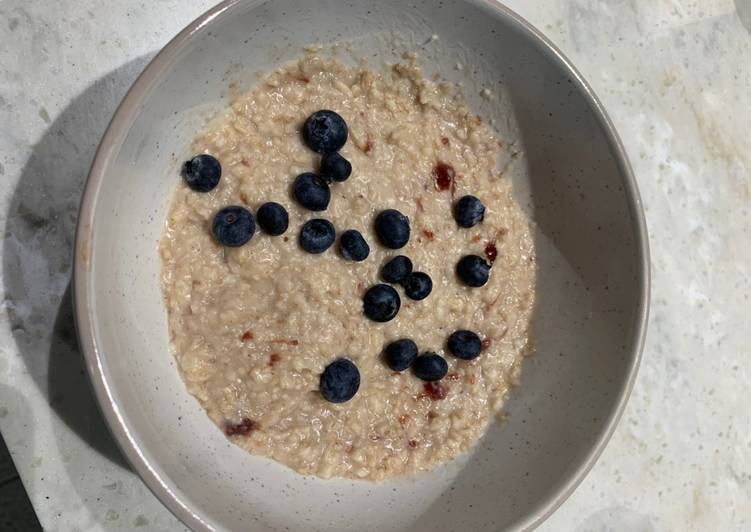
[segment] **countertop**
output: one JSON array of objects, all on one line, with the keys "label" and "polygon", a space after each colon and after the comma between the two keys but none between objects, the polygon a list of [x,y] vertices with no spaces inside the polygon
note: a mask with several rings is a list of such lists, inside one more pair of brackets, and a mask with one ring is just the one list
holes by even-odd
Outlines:
[{"label": "countertop", "polygon": [[[653,291],[650,323],[642,367],[626,413],[601,459],[571,498],[542,526],[541,530],[747,530],[751,528],[751,424],[747,394],[751,386],[751,314],[749,310],[751,165],[751,0],[510,0],[506,3],[550,37],[575,63],[607,107],[630,156],[645,205],[652,249]],[[76,343],[70,296],[71,246],[82,185],[99,138],[123,93],[154,53],[191,20],[212,5],[213,1],[4,0],[0,5],[0,212],[3,297],[0,315],[0,428],[40,521],[46,530],[179,530],[183,528],[125,465],[101,419],[88,388]]]}]

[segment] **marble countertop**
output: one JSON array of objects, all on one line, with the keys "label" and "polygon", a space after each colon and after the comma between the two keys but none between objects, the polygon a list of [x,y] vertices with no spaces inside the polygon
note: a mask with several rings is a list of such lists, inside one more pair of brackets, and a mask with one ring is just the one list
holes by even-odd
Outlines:
[{"label": "marble countertop", "polygon": [[[653,289],[652,312],[642,368],[627,410],[610,444],[588,478],[541,530],[747,530],[751,528],[751,421],[746,394],[751,386],[751,314],[749,304],[751,265],[751,134],[751,0],[510,0],[505,2],[549,36],[574,61],[605,104],[629,152],[645,205],[652,247]],[[155,52],[192,19],[213,4],[213,0],[163,0],[159,2],[84,0],[4,0],[0,5],[0,208],[3,298],[0,313],[0,427],[40,521],[46,530],[182,530],[181,526],[123,462],[100,417],[87,385],[76,343],[69,288],[72,240],[81,188],[98,140],[123,93]]]}]

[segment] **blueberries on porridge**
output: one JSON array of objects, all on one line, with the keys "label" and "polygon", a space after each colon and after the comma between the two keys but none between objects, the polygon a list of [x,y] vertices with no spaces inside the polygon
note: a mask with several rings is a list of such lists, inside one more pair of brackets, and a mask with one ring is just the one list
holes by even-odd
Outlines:
[{"label": "blueberries on porridge", "polygon": [[286,209],[280,204],[273,202],[266,202],[258,210],[256,214],[258,224],[264,232],[275,237],[286,232],[289,224],[289,218]]},{"label": "blueberries on porridge", "polygon": [[478,224],[483,220],[485,212],[485,208],[481,201],[476,197],[471,195],[464,195],[457,203],[455,209],[455,214],[458,225],[464,228],[470,228]]},{"label": "blueberries on porridge", "polygon": [[418,355],[418,348],[414,341],[409,339],[401,339],[390,343],[385,350],[385,357],[389,368],[398,372],[403,371],[410,367]]},{"label": "blueberries on porridge", "polygon": [[423,272],[414,272],[407,275],[402,282],[406,296],[413,300],[423,300],[431,293],[433,284],[429,275]]},{"label": "blueberries on porridge", "polygon": [[365,294],[363,298],[363,310],[365,315],[371,320],[377,322],[387,322],[395,318],[401,306],[401,301],[397,291],[389,285],[383,284],[377,284],[369,289]]},{"label": "blueberries on porridge", "polygon": [[370,252],[370,247],[360,232],[356,230],[347,230],[340,236],[340,249],[343,259],[360,262],[366,259]]},{"label": "blueberries on porridge", "polygon": [[294,195],[300,205],[312,211],[322,211],[326,210],[331,199],[331,193],[327,182],[321,177],[312,173],[307,172],[297,176],[294,182],[293,187]]},{"label": "blueberries on porridge", "polygon": [[247,243],[253,237],[255,230],[255,223],[252,215],[248,210],[243,207],[237,206],[230,206],[222,209],[216,213],[213,220],[212,229],[213,236],[219,244],[230,247],[238,247]]},{"label": "blueberries on porridge", "polygon": [[221,177],[221,165],[219,161],[211,155],[205,154],[200,154],[185,162],[183,170],[183,176],[188,186],[193,190],[197,192],[208,192],[214,189],[218,184]]},{"label": "blueberries on porridge", "polygon": [[337,152],[324,154],[321,159],[320,170],[320,175],[328,181],[344,182],[350,177],[352,170],[352,166],[350,162]]},{"label": "blueberries on porridge", "polygon": [[469,287],[482,287],[488,282],[491,266],[483,258],[476,255],[468,255],[461,258],[457,264],[457,273],[460,279]]},{"label": "blueberries on porridge", "polygon": [[413,56],[378,70],[362,64],[353,68],[310,51],[302,59],[279,68],[237,97],[195,136],[168,214],[160,246],[163,289],[172,349],[185,385],[226,437],[248,452],[275,460],[302,474],[376,481],[432,469],[473,448],[502,408],[509,393],[517,385],[529,341],[531,313],[535,302],[535,265],[531,223],[512,196],[512,185],[500,162],[511,139],[502,139],[467,106],[459,89],[439,78],[426,79]]},{"label": "blueberries on porridge", "polygon": [[327,250],[334,242],[336,234],[334,226],[328,220],[322,219],[312,219],[305,223],[300,230],[299,242],[302,249],[311,254],[320,254]]},{"label": "blueberries on porridge", "polygon": [[348,134],[348,128],[344,119],[338,113],[328,110],[319,110],[310,115],[303,125],[303,134],[306,142],[313,151],[323,154],[328,154],[336,152],[343,147],[347,140]]},{"label": "blueberries on porridge", "polygon": [[436,353],[430,352],[426,352],[416,358],[412,365],[415,376],[424,381],[428,381],[432,382],[441,380],[448,373],[448,365],[445,359]]},{"label": "blueberries on porridge", "polygon": [[394,209],[387,209],[378,214],[375,221],[375,230],[382,244],[386,247],[392,249],[398,249],[404,247],[409,240],[410,234],[410,227],[408,218],[398,211]]},{"label": "blueberries on porridge", "polygon": [[381,278],[385,281],[393,284],[400,283],[413,271],[413,265],[411,261],[407,256],[399,255],[388,261],[381,270]]},{"label": "blueberries on porridge", "polygon": [[355,364],[346,358],[341,358],[328,365],[322,373],[320,379],[320,388],[323,398],[332,403],[342,403],[348,401],[354,397],[358,390],[360,385],[360,374]]},{"label": "blueberries on porridge", "polygon": [[482,342],[479,336],[474,332],[467,330],[458,330],[450,335],[447,344],[448,350],[455,356],[464,360],[472,360],[476,358],[480,355],[482,348]]}]

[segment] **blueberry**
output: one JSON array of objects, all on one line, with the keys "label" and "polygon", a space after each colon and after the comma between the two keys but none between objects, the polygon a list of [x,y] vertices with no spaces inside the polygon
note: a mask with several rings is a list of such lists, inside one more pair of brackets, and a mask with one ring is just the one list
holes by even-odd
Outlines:
[{"label": "blueberry", "polygon": [[417,346],[414,341],[407,339],[400,339],[389,344],[385,350],[385,357],[388,367],[394,371],[402,371],[410,367],[418,355]]},{"label": "blueberry", "polygon": [[348,359],[343,358],[339,358],[327,366],[320,377],[320,391],[324,399],[333,403],[342,403],[350,400],[358,391],[360,384],[360,374],[356,365]]},{"label": "blueberry", "polygon": [[212,156],[207,154],[201,154],[184,163],[183,172],[184,179],[191,189],[198,192],[207,192],[215,188],[219,182],[221,175],[221,166],[218,160]]},{"label": "blueberry", "polygon": [[333,225],[328,220],[322,219],[311,219],[302,226],[299,237],[299,242],[302,248],[309,253],[314,254],[318,254],[327,250],[333,243],[335,239],[335,230]]},{"label": "blueberry", "polygon": [[273,202],[269,202],[262,205],[257,212],[257,217],[258,225],[267,233],[274,236],[283,234],[287,230],[289,222],[288,214],[285,208],[280,204]]},{"label": "blueberry", "polygon": [[303,136],[306,143],[315,152],[324,154],[338,151],[346,142],[348,135],[348,129],[346,123],[342,117],[333,111],[327,110],[319,110],[308,117],[303,127]]},{"label": "blueberry", "polygon": [[392,259],[383,266],[381,270],[381,278],[385,281],[391,283],[400,283],[412,272],[413,266],[411,261],[407,256],[399,255]]},{"label": "blueberry", "polygon": [[457,274],[465,284],[471,287],[480,287],[487,283],[489,277],[490,265],[482,258],[476,255],[468,255],[459,260],[457,267]]},{"label": "blueberry", "polygon": [[240,206],[230,206],[222,209],[215,215],[212,226],[212,232],[214,237],[220,244],[230,247],[238,247],[243,245],[251,239],[255,231],[255,222],[251,213],[246,209]]},{"label": "blueberry", "polygon": [[456,203],[454,211],[455,217],[458,225],[465,228],[469,228],[481,222],[484,218],[485,208],[481,201],[477,197],[470,195],[465,195]]},{"label": "blueberry", "polygon": [[304,207],[313,211],[324,211],[328,206],[331,196],[328,184],[322,178],[312,173],[304,173],[297,176],[293,185],[293,193],[299,203]]},{"label": "blueberry", "polygon": [[384,246],[393,249],[397,249],[403,247],[408,242],[410,234],[410,228],[408,218],[398,211],[393,209],[387,209],[378,214],[375,221],[375,229],[378,236]]},{"label": "blueberry", "polygon": [[410,299],[417,300],[423,300],[431,293],[433,284],[431,279],[425,272],[413,272],[406,277],[402,282],[406,294]]},{"label": "blueberry", "polygon": [[348,260],[357,261],[363,261],[368,257],[370,250],[369,246],[360,232],[355,230],[347,230],[340,236],[340,250],[343,257]]},{"label": "blueberry", "polygon": [[457,330],[449,336],[447,344],[448,350],[455,356],[464,360],[471,360],[476,358],[480,355],[482,344],[480,337],[474,332],[467,330]]},{"label": "blueberry", "polygon": [[388,285],[384,284],[376,284],[368,290],[363,298],[364,307],[363,305],[364,314],[370,319],[377,322],[385,322],[389,321],[395,317],[399,311],[401,302],[398,294],[395,289]]},{"label": "blueberry", "polygon": [[439,355],[431,352],[426,352],[416,358],[412,365],[415,376],[424,381],[437,381],[443,378],[448,373],[448,365],[445,359]]},{"label": "blueberry", "polygon": [[337,152],[322,155],[320,167],[320,174],[326,179],[330,181],[345,182],[350,176],[352,171],[352,167],[351,163]]}]

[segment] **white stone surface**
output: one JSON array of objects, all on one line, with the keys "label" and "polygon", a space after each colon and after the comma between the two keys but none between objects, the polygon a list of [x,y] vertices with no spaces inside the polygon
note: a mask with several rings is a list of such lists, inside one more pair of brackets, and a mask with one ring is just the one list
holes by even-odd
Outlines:
[{"label": "white stone surface", "polygon": [[[751,313],[749,308],[751,167],[751,0],[509,0],[507,4],[540,28],[574,61],[605,104],[629,152],[646,207],[653,255],[652,313],[642,369],[626,413],[605,453],[581,487],[541,529],[586,531],[751,530],[751,419],[747,408],[751,376]],[[101,0],[3,0],[0,4],[0,208],[3,296],[0,318],[0,427],[44,528],[48,530],[179,530],[183,528],[122,463],[95,407],[76,350],[69,296],[70,250],[80,190],[95,147],[119,99],[150,56],[187,23],[211,5],[212,1],[108,2]]]}]

